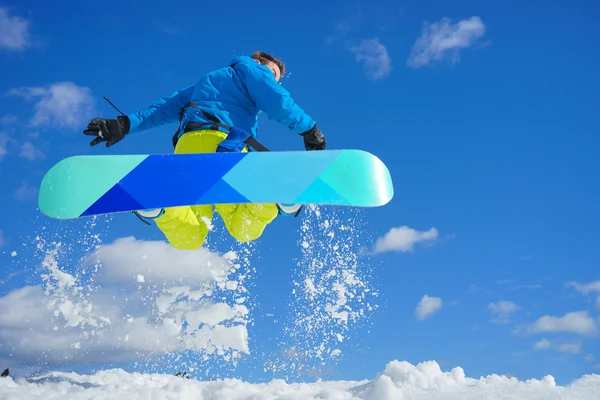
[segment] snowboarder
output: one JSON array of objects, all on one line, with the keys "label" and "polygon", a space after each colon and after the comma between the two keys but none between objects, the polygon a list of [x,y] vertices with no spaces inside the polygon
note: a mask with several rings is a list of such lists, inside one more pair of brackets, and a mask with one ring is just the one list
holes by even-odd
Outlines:
[{"label": "snowboarder", "polygon": [[[83,134],[97,136],[89,145],[94,146],[105,141],[108,148],[123,139],[126,135],[143,131],[162,125],[179,121],[179,128],[173,137],[174,153],[204,153],[226,151],[248,151],[257,133],[258,117],[261,112],[267,113],[269,119],[278,121],[303,138],[305,150],[325,150],[326,140],[313,119],[298,106],[287,91],[278,83],[286,68],[282,61],[264,52],[258,51],[249,56],[235,57],[229,65],[206,74],[197,82],[158,100],[146,109],[113,119],[101,118],[92,119]],[[200,249],[206,239],[213,215],[213,210],[220,214],[229,233],[240,242],[253,241],[261,236],[266,226],[279,215],[299,215],[302,205],[262,204],[218,204],[147,210],[139,210],[134,213],[143,220],[153,220],[173,247],[184,250]],[[261,179],[249,175],[249,179]]]}]

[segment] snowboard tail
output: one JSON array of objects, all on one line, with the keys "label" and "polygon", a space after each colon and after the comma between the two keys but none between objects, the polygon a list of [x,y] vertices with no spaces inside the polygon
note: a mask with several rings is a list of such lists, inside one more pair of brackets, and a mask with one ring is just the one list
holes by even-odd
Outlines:
[{"label": "snowboard tail", "polygon": [[178,154],[73,156],[60,161],[47,172],[41,183],[38,200],[40,211],[53,218],[64,219],[145,209],[208,204],[258,203],[311,204],[375,207],[387,204],[393,196],[393,187],[389,171],[379,158],[362,150],[326,150],[318,151]]}]

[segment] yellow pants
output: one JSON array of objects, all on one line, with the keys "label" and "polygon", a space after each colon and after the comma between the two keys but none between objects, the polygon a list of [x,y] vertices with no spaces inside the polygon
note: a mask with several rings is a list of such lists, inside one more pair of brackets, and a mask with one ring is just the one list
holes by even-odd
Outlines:
[{"label": "yellow pants", "polygon": [[[208,234],[208,227],[212,224],[213,211],[213,205],[201,205],[166,208],[164,214],[155,220],[158,227],[165,235],[171,246],[181,250],[195,250],[200,248],[204,243]],[[279,213],[276,204],[217,204],[214,208],[221,217],[228,232],[239,242],[245,242],[255,240],[261,236],[267,224],[273,221]],[[210,130],[202,130],[189,132],[181,136],[175,148],[175,154],[192,153],[211,153],[216,151],[218,144],[226,138],[226,134],[220,131]],[[247,153],[247,147],[242,151]]]}]

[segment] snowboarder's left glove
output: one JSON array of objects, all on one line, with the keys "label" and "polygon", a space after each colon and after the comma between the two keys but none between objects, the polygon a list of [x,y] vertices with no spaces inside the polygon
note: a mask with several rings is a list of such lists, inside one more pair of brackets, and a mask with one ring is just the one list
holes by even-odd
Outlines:
[{"label": "snowboarder's left glove", "polygon": [[106,147],[109,147],[122,140],[129,131],[130,127],[130,121],[128,117],[124,116],[118,116],[117,119],[95,118],[91,120],[87,127],[88,128],[82,132],[86,135],[97,136],[89,145],[94,146],[102,142],[106,141]]},{"label": "snowboarder's left glove", "polygon": [[325,150],[326,146],[326,138],[319,129],[316,124],[308,131],[300,134],[304,137],[304,144],[306,150]]}]

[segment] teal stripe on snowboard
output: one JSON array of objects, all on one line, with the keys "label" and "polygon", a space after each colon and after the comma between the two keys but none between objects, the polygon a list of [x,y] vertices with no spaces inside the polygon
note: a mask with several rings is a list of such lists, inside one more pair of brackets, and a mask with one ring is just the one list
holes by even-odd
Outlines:
[{"label": "teal stripe on snowboard", "polygon": [[393,185],[388,169],[377,157],[367,152],[358,150],[313,151],[139,155],[87,156],[71,157],[56,164],[47,174],[40,189],[39,201],[40,211],[53,218],[76,218],[81,216],[130,211],[146,208],[160,208],[200,204],[237,203],[259,203],[324,204],[369,207],[383,206],[393,198]]},{"label": "teal stripe on snowboard", "polygon": [[148,156],[144,155],[129,155],[127,156],[74,156],[60,161],[47,172],[42,181],[39,193],[39,208],[45,214],[52,217],[61,219],[78,217],[114,185],[133,170]]},{"label": "teal stripe on snowboard", "polygon": [[[228,183],[241,194],[250,199],[264,199],[265,195],[272,196],[265,192],[264,185],[257,184],[257,179],[266,183],[283,181],[278,184],[278,195],[288,197],[287,203],[297,203],[299,197],[330,165],[335,164],[342,151],[314,151],[310,152],[285,152],[259,153],[250,153],[259,157],[247,157],[240,161],[237,166],[229,171],[222,179]],[[292,156],[284,161],[281,157]],[[274,202],[272,201],[260,201],[255,202]],[[318,193],[312,192],[313,197]]]}]

